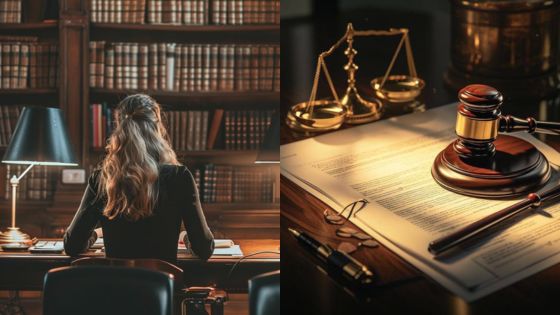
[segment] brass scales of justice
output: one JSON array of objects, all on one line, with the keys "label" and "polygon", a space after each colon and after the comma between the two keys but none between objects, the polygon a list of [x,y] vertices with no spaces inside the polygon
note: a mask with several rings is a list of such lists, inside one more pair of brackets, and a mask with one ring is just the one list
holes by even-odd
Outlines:
[{"label": "brass scales of justice", "polygon": [[[330,49],[319,54],[313,83],[309,100],[292,106],[286,117],[286,122],[289,127],[295,130],[305,132],[318,132],[338,129],[343,123],[350,124],[360,124],[374,121],[380,118],[383,108],[383,104],[380,99],[384,99],[390,102],[398,103],[412,101],[419,95],[424,86],[424,81],[417,76],[410,42],[408,29],[372,30],[355,30],[350,22],[345,33]],[[401,38],[383,77],[374,78],[370,83],[378,98],[364,99],[357,90],[355,76],[358,66],[354,60],[357,52],[352,45],[356,37],[385,36],[395,36],[401,34]],[[348,60],[344,68],[347,73],[347,86],[344,96],[340,99],[332,81],[325,59],[345,42],[348,44],[344,52]],[[405,46],[407,63],[409,70],[409,75],[390,75],[391,71],[403,45]],[[317,100],[316,96],[321,73],[323,73],[330,89],[332,99],[325,99]]]}]

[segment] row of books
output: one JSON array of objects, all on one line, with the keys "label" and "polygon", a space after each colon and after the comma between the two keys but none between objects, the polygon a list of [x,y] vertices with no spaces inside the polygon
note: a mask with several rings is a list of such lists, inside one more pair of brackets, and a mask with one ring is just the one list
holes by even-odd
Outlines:
[{"label": "row of books", "polygon": [[151,43],[137,43],[93,41],[90,44],[90,86],[98,88],[183,91],[280,91],[280,45],[197,44]]},{"label": "row of books", "polygon": [[[188,111],[168,111],[165,113],[167,130],[172,147],[177,151],[201,151],[207,149],[209,111]],[[113,109],[109,107],[105,102],[100,104],[91,104],[90,107],[92,130],[91,142],[94,149],[99,149],[105,146],[107,138],[114,128]]]},{"label": "row of books", "polygon": [[[177,151],[202,151],[222,148],[228,150],[254,150],[259,148],[270,125],[272,116],[274,112],[270,110],[265,111],[249,110],[225,111],[221,108],[212,112],[205,110],[172,110],[164,112],[164,121],[173,148]],[[91,144],[92,148],[97,149],[104,148],[107,139],[114,127],[113,109],[105,103],[90,104]]]},{"label": "row of books", "polygon": [[279,24],[280,0],[90,0],[91,21],[100,23],[163,24],[203,25],[208,24],[230,24],[234,25],[247,24]]},{"label": "row of books", "polygon": [[[18,188],[17,195],[17,200],[49,200],[53,198],[55,187],[56,189],[56,175],[58,171],[56,168],[45,166],[34,166],[20,181]],[[1,191],[3,197],[7,200],[11,199],[12,190],[11,189],[10,179],[11,177],[20,175],[27,167],[27,165],[7,165],[0,167],[1,177],[6,181],[0,185],[3,191]]]},{"label": "row of books", "polygon": [[21,23],[22,9],[22,0],[0,0],[0,23]]},{"label": "row of books", "polygon": [[58,60],[58,47],[56,43],[48,42],[34,42],[31,38],[29,42],[20,42],[0,41],[0,88],[7,89],[40,88],[53,88],[57,86]]},{"label": "row of books", "polygon": [[224,117],[224,146],[226,150],[251,150],[258,149],[262,143],[269,128],[272,120],[273,111],[265,111],[242,110],[238,111],[226,111]]},{"label": "row of books", "polygon": [[167,119],[167,131],[169,135],[172,146],[176,151],[202,151],[207,149],[208,132],[209,124],[209,111],[193,110],[185,110],[181,111],[167,111],[165,115]]},{"label": "row of books", "polygon": [[280,0],[262,0],[258,1],[250,0],[212,0],[212,12],[211,21],[213,24],[230,25],[253,24],[280,24]]},{"label": "row of books", "polygon": [[144,23],[146,0],[89,0],[90,10],[90,19],[92,22],[107,23]]},{"label": "row of books", "polygon": [[246,167],[227,165],[206,164],[202,169],[195,169],[194,176],[198,186],[202,188],[199,191],[201,199],[204,203],[220,203],[243,202],[260,202],[265,203],[274,201],[274,192],[275,178],[272,169],[268,167],[264,168]]}]

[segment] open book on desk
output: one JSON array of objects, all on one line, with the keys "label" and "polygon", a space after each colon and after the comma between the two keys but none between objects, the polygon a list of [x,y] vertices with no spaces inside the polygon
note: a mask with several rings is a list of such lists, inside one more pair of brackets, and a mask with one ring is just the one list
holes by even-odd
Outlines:
[{"label": "open book on desk", "polygon": [[[518,201],[516,200],[491,200],[468,197],[445,190],[434,181],[431,175],[431,166],[437,154],[456,138],[454,127],[456,119],[456,104],[334,132],[281,146],[281,174],[338,211],[356,200],[367,199],[370,203],[351,218],[352,222],[413,265],[468,302],[486,295],[559,262],[560,256],[560,205],[552,204],[543,209],[549,216],[535,214],[518,221],[447,261],[436,260],[427,250],[428,244],[438,238]],[[544,154],[555,169],[560,165],[560,154],[525,132],[512,134],[532,143]],[[556,170],[546,189],[558,183],[558,174]]]}]

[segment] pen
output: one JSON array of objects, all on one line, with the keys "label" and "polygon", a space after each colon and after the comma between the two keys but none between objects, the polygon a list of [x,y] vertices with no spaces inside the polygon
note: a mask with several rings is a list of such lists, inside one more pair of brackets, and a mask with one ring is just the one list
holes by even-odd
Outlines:
[{"label": "pen", "polygon": [[487,216],[464,227],[446,236],[440,238],[431,242],[428,247],[428,251],[436,257],[447,251],[470,240],[474,239],[499,224],[529,209],[538,207],[543,202],[547,201],[560,195],[560,184],[554,187],[545,191],[541,194],[534,193],[530,193],[526,198],[519,202]]},{"label": "pen", "polygon": [[367,285],[373,283],[373,273],[364,265],[352,257],[345,253],[332,248],[329,245],[321,243],[304,232],[298,231],[289,227],[288,229],[295,237],[301,245],[338,272],[342,273],[345,277],[352,281],[361,285]]}]

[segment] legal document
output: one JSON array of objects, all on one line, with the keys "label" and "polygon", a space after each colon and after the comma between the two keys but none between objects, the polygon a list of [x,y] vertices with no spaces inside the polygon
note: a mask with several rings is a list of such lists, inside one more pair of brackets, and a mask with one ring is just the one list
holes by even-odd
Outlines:
[{"label": "legal document", "polygon": [[[438,153],[456,139],[454,130],[456,115],[456,105],[452,104],[420,113],[416,113],[340,131],[281,146],[281,173],[320,199],[337,211],[341,211],[348,204],[360,199],[367,199],[370,203],[351,218],[352,222],[444,286],[467,301],[475,300],[528,276],[560,262],[560,205],[552,204],[515,219],[498,231],[447,260],[436,260],[427,249],[430,242],[520,200],[492,200],[469,197],[448,191],[437,184],[431,175],[432,164]],[[559,184],[558,167],[560,163],[560,153],[528,134],[523,132],[511,134],[532,143],[546,156],[553,169],[553,176],[544,189]]]}]

